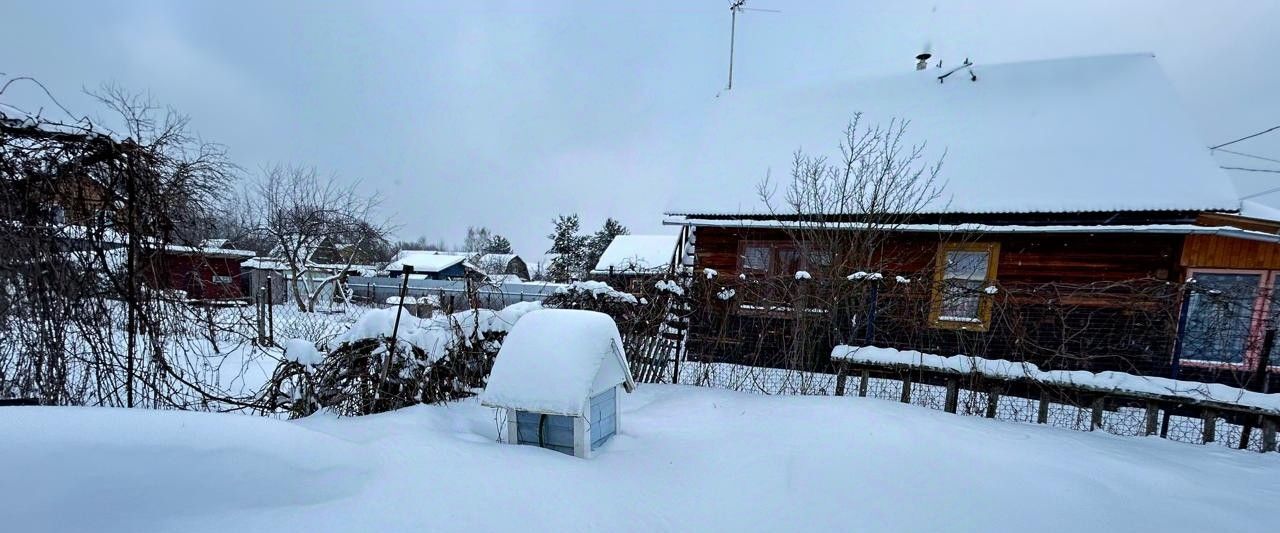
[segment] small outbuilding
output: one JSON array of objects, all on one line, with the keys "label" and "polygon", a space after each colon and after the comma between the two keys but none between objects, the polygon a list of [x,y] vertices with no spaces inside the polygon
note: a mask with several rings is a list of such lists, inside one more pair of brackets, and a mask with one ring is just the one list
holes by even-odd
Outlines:
[{"label": "small outbuilding", "polygon": [[634,391],[635,384],[626,360],[618,330],[612,318],[602,313],[592,311],[548,309],[532,312],[520,318],[505,338],[481,398],[482,405],[504,410],[506,419],[504,439],[506,443],[533,445],[584,458],[590,458],[596,450],[620,430],[619,406],[621,393]]}]

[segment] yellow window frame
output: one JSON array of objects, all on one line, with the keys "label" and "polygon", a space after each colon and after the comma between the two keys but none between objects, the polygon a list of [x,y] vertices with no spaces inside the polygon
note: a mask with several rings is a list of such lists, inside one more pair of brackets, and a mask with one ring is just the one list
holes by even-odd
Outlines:
[{"label": "yellow window frame", "polygon": [[983,283],[984,287],[992,286],[997,278],[1000,249],[999,242],[969,242],[967,243],[940,243],[935,260],[934,285],[929,319],[932,327],[943,329],[963,330],[985,332],[990,328],[993,300],[991,295],[985,294],[979,295],[978,314],[978,322],[946,320],[941,320],[948,252],[987,252],[989,258]]}]

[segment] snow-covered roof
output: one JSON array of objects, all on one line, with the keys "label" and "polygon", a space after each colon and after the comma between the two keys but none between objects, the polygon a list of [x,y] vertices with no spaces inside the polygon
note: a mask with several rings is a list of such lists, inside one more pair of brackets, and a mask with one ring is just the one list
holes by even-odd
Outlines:
[{"label": "snow-covered roof", "polygon": [[419,252],[421,253],[404,254],[388,265],[387,270],[393,272],[402,270],[406,265],[412,266],[415,272],[423,272],[432,273],[444,270],[467,260],[467,256],[461,255],[455,255],[433,252]]},{"label": "snow-covered roof", "polygon": [[[1018,233],[1038,234],[1042,233],[1097,234],[1103,233],[1140,234],[1213,235],[1275,243],[1280,243],[1280,235],[1262,231],[1250,230],[1232,226],[1209,226],[1190,224],[1101,225],[1097,224],[1053,225],[1002,225],[971,223],[953,224],[902,224],[882,227],[883,231],[911,233],[981,233],[985,234]],[[664,224],[741,228],[765,228],[778,229],[796,227],[793,223],[777,220],[677,218],[664,219]],[[822,226],[829,229],[858,229],[868,227],[862,223],[851,222],[847,223],[827,223]]]},{"label": "snow-covered roof", "polygon": [[676,249],[678,236],[674,235],[618,235],[608,246],[593,269],[593,273],[609,273],[610,271],[622,273],[639,273],[665,271],[670,265]]},{"label": "snow-covered roof", "polygon": [[218,247],[190,246],[174,244],[168,244],[164,246],[165,251],[177,255],[195,255],[209,257],[238,258],[244,259],[248,258],[252,258],[256,255],[254,251],[223,248]]},{"label": "snow-covered roof", "polygon": [[932,69],[814,90],[762,93],[736,88],[718,101],[715,116],[707,122],[699,151],[666,213],[676,215],[770,214],[758,198],[757,185],[770,172],[774,183],[788,179],[795,151],[839,158],[838,143],[855,112],[861,112],[863,126],[887,125],[892,118],[909,120],[905,144],[927,143],[921,163],[934,162],[946,152],[939,179],[945,183],[942,196],[928,205],[927,212],[978,213],[1027,213],[1165,210],[1236,211],[1241,206],[1233,184],[1209,154],[1153,55],[1131,54],[972,66],[977,81],[971,81],[967,68],[939,83],[938,76],[948,69]]},{"label": "snow-covered roof", "polygon": [[519,257],[517,254],[505,254],[491,253],[489,254],[476,254],[477,261],[483,263],[487,264],[491,262],[496,262],[506,264]]},{"label": "snow-covered roof", "polygon": [[579,310],[548,309],[531,312],[521,318],[507,335],[497,356],[486,387],[480,398],[483,405],[540,413],[583,417],[584,407],[593,395],[622,383],[629,392],[635,385],[622,350],[622,343],[616,325],[611,317],[599,312]]}]

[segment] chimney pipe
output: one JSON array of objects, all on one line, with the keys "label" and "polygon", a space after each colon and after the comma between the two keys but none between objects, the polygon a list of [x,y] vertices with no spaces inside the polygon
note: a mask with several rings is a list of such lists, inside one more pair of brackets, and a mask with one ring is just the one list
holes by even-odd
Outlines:
[{"label": "chimney pipe", "polygon": [[928,60],[933,56],[928,52],[922,52],[915,57],[917,61],[916,66],[917,71],[926,69],[928,64]]}]

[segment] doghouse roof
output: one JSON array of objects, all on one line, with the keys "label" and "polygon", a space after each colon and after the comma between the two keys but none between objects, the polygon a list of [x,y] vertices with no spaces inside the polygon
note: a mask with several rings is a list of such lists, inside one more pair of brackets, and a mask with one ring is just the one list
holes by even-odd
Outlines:
[{"label": "doghouse roof", "polygon": [[621,383],[631,392],[635,385],[625,358],[619,333],[612,317],[595,311],[552,309],[536,311],[522,317],[507,335],[497,356],[481,401],[484,406],[516,409],[523,411],[570,416],[583,416],[588,399],[598,393]]}]

